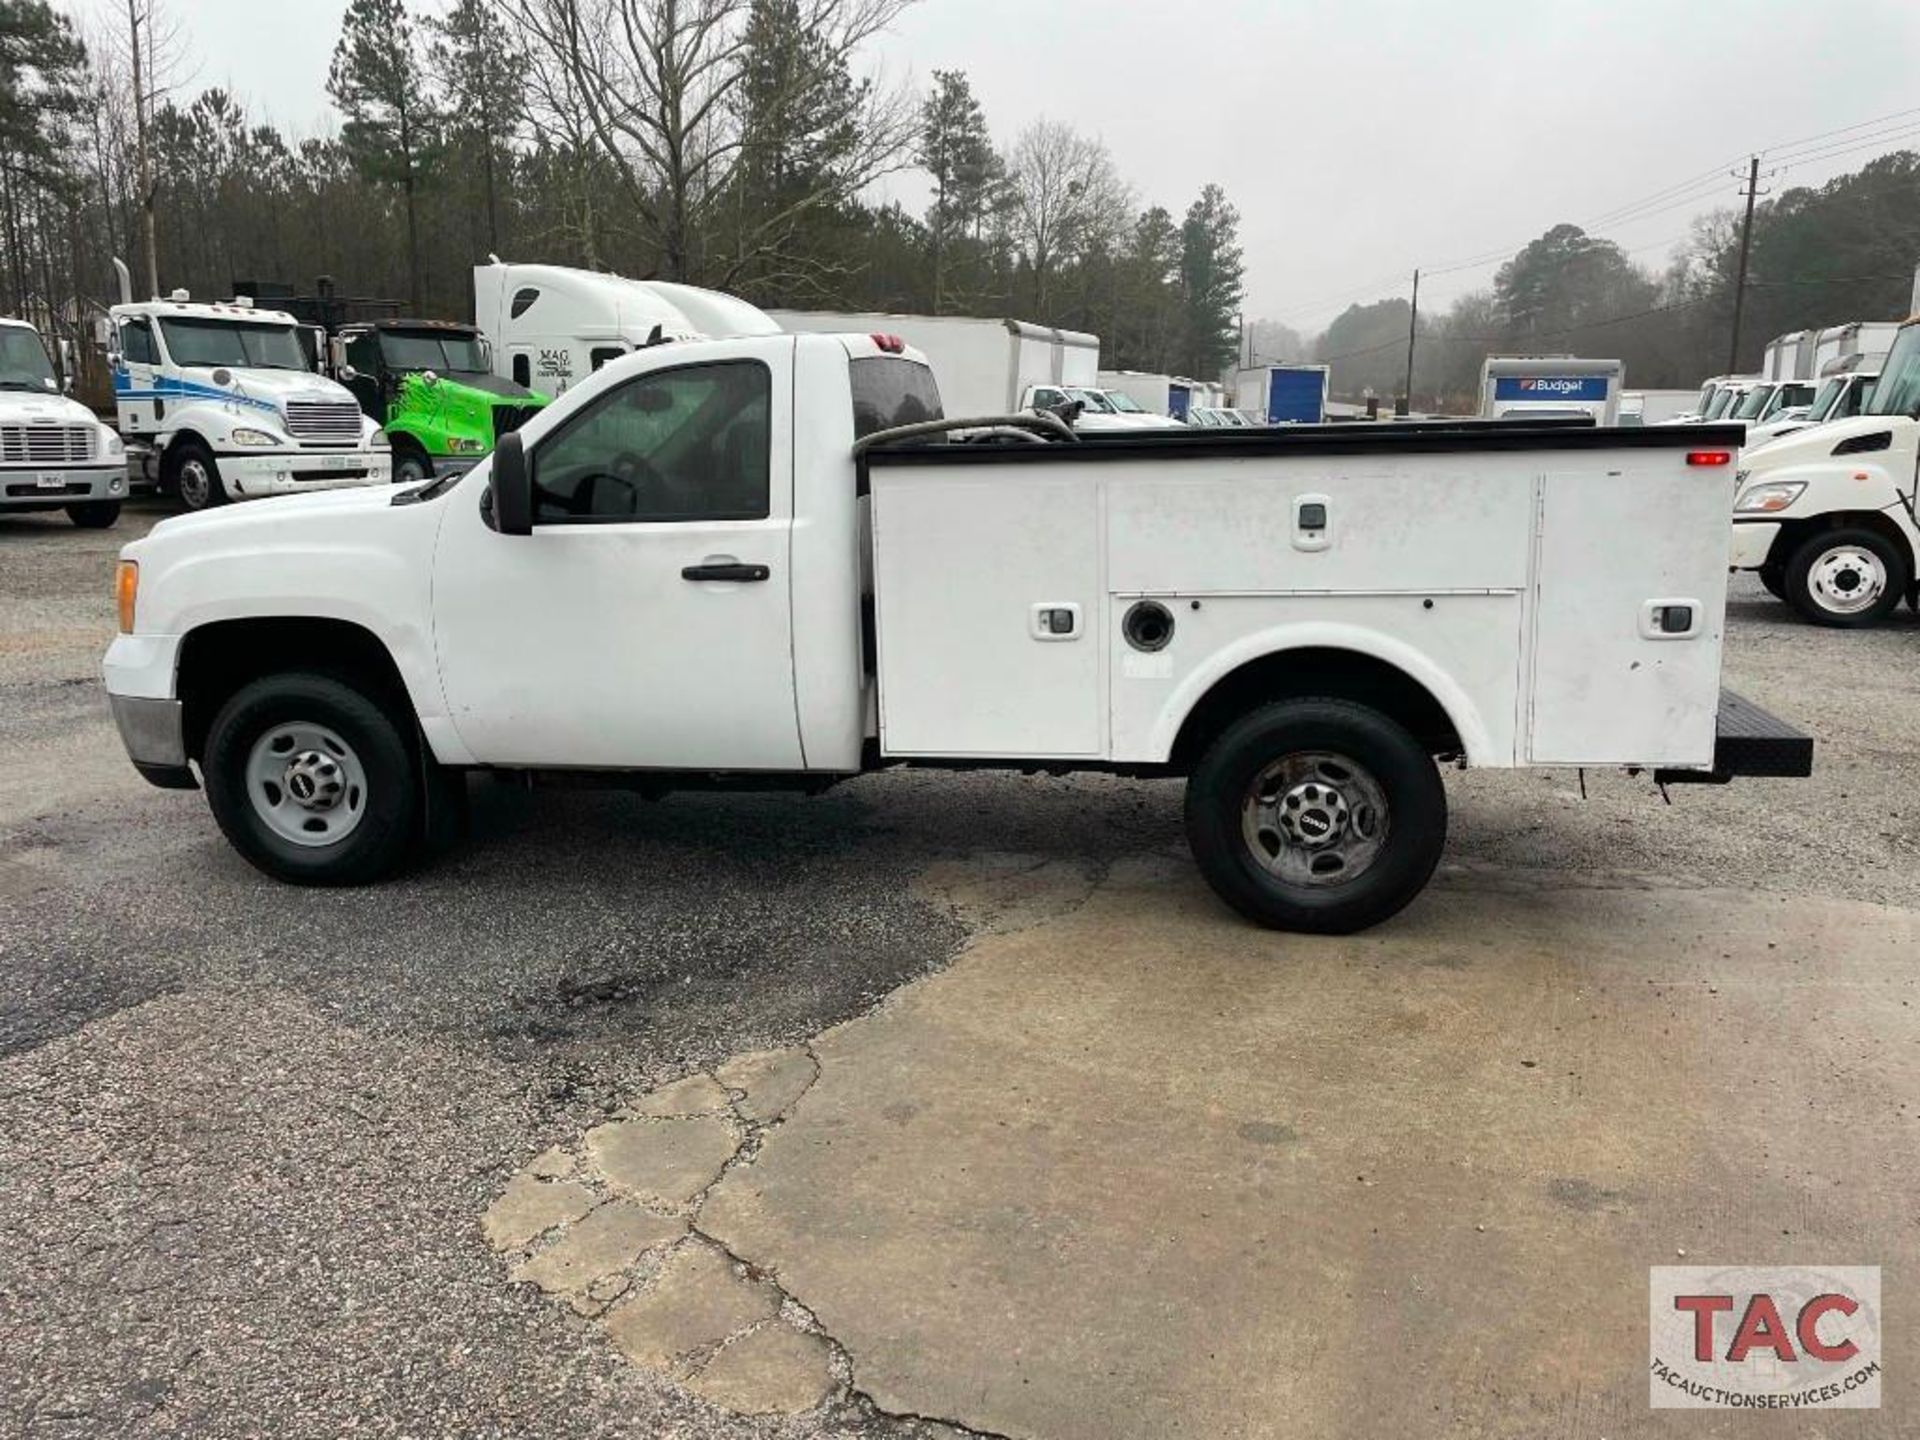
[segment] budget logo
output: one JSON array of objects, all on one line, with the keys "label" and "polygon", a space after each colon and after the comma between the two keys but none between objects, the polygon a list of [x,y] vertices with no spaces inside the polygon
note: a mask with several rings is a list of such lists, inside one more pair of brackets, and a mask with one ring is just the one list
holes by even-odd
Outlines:
[{"label": "budget logo", "polygon": [[1735,1267],[1660,1266],[1650,1269],[1650,1402],[1653,1408],[1792,1409],[1879,1408],[1881,1386],[1880,1268],[1874,1267],[1745,1266]]}]

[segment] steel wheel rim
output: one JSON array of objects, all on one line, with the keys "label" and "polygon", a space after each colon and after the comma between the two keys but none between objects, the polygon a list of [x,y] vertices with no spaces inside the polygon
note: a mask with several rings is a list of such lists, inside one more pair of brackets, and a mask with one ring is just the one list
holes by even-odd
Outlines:
[{"label": "steel wheel rim", "polygon": [[307,849],[336,844],[350,836],[364,820],[368,796],[365,768],[353,748],[332,729],[312,722],[292,721],[269,728],[252,745],[246,767],[247,796],[256,816],[279,838]]},{"label": "steel wheel rim", "polygon": [[1242,804],[1242,834],[1249,856],[1258,867],[1285,883],[1319,888],[1349,882],[1371,869],[1384,849],[1392,818],[1385,791],[1370,771],[1346,755],[1310,750],[1279,757],[1260,770],[1249,783]]},{"label": "steel wheel rim", "polygon": [[191,509],[204,508],[209,502],[212,491],[212,479],[204,463],[198,459],[190,459],[182,463],[178,478],[178,487],[181,500]]},{"label": "steel wheel rim", "polygon": [[1808,586],[1818,604],[1827,611],[1841,615],[1853,615],[1871,609],[1886,592],[1888,581],[1887,569],[1880,557],[1866,548],[1854,545],[1843,545],[1824,551],[1809,570]]}]

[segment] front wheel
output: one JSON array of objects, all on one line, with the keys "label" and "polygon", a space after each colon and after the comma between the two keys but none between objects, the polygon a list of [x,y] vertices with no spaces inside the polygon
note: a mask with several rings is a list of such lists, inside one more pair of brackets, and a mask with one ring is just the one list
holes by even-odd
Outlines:
[{"label": "front wheel", "polygon": [[1907,559],[1896,544],[1877,532],[1866,528],[1845,528],[1821,532],[1808,538],[1794,555],[1786,572],[1786,600],[1805,620],[1833,628],[1860,628],[1880,623],[1893,611],[1907,592],[1911,578]]},{"label": "front wheel", "polygon": [[1274,928],[1319,933],[1352,933],[1385,920],[1407,905],[1427,884],[1444,848],[1447,816],[1444,786],[1432,759],[1404,727],[1372,708],[1338,699],[1307,699],[1270,704],[1235,721],[1209,748],[1188,780],[1185,813],[1189,844],[1206,879],[1224,900],[1247,918]]},{"label": "front wheel", "polygon": [[386,709],[360,690],[329,674],[291,673],[267,676],[242,688],[223,706],[209,731],[202,766],[210,807],[227,838],[248,861],[275,878],[303,884],[350,885],[378,880],[399,870],[420,846],[423,822],[422,791],[413,746]]},{"label": "front wheel", "polygon": [[186,510],[197,512],[227,503],[229,498],[213,455],[205,446],[193,440],[184,440],[170,448],[169,455],[173,489]]},{"label": "front wheel", "polygon": [[108,529],[116,523],[120,515],[122,502],[114,500],[82,502],[65,507],[68,517],[75,526],[84,529]]},{"label": "front wheel", "polygon": [[394,448],[393,458],[392,481],[397,484],[417,484],[433,477],[434,472],[432,464],[424,452],[412,445],[399,445]]}]

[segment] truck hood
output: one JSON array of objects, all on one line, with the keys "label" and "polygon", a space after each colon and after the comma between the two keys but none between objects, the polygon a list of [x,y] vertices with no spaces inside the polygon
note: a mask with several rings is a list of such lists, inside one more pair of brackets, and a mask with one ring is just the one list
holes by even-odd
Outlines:
[{"label": "truck hood", "polygon": [[326,403],[357,402],[346,388],[325,377],[305,371],[224,367],[231,378],[225,386],[214,383],[212,368],[194,367],[183,372],[182,383],[189,390],[210,398],[265,405],[280,411],[287,401]]},{"label": "truck hood", "polygon": [[251,532],[279,532],[317,517],[336,518],[394,509],[392,502],[401,485],[376,485],[270,497],[167,518],[155,526],[148,536],[127,546],[126,553],[137,559],[141,549],[155,542],[222,543],[246,536]]},{"label": "truck hood", "polygon": [[1750,475],[1760,471],[1832,460],[1834,447],[1848,438],[1908,427],[1913,423],[1899,416],[1864,415],[1807,427],[1769,441],[1743,453],[1742,466]]},{"label": "truck hood", "polygon": [[53,423],[74,424],[95,422],[96,418],[85,406],[61,394],[0,389],[0,422],[18,424]]}]

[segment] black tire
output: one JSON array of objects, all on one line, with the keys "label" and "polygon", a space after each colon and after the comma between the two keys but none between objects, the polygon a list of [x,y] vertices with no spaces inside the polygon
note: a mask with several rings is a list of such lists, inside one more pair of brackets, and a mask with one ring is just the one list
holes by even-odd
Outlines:
[{"label": "black tire", "polygon": [[[384,878],[402,869],[420,850],[424,817],[419,769],[409,736],[380,702],[350,683],[330,675],[297,672],[268,676],[244,686],[220,709],[209,732],[201,765],[210,807],[227,838],[252,865],[281,880],[312,885],[358,885]],[[256,744],[276,728],[291,724],[321,725],[346,743],[365,775],[364,809],[353,829],[337,842],[320,845],[298,844],[277,833],[249,788],[249,767]]]},{"label": "black tire", "polygon": [[[1447,821],[1445,788],[1432,758],[1406,729],[1377,710],[1342,699],[1301,699],[1272,704],[1243,716],[1215,740],[1188,778],[1185,813],[1188,841],[1204,876],[1222,898],[1245,917],[1268,927],[1313,933],[1348,934],[1379,923],[1405,907],[1427,884],[1444,849]],[[1249,808],[1271,767],[1313,764],[1310,780],[1285,792],[1287,797],[1330,774],[1355,800],[1340,802],[1341,829],[1323,833],[1325,846],[1263,847],[1264,839],[1280,839],[1277,830],[1255,839]],[[1346,855],[1349,841],[1373,853],[1349,876],[1345,865],[1321,875],[1322,862]],[[1303,882],[1276,873],[1281,848],[1316,875]],[[1362,793],[1377,796],[1385,813],[1373,815],[1371,837],[1359,833]],[[1330,769],[1310,755],[1342,762]]]},{"label": "black tire", "polygon": [[399,440],[393,446],[392,479],[395,484],[410,484],[419,483],[432,478],[435,472],[431,460],[419,445],[409,440]]},{"label": "black tire", "polygon": [[75,526],[84,529],[101,529],[113,527],[121,514],[122,502],[115,500],[78,503],[65,507],[67,516]]},{"label": "black tire", "polygon": [[[1850,527],[1823,531],[1809,537],[1794,554],[1785,572],[1786,600],[1800,616],[1812,623],[1833,628],[1863,628],[1883,622],[1906,595],[1912,580],[1910,561],[1899,545],[1872,529]],[[1851,601],[1849,591],[1862,586],[1862,595],[1877,583],[1880,588],[1870,601]]]},{"label": "black tire", "polygon": [[229,499],[215,459],[210,450],[199,441],[190,438],[172,443],[165,452],[165,487],[177,497],[184,508],[190,511],[206,510],[228,503]]},{"label": "black tire", "polygon": [[1759,570],[1758,575],[1763,587],[1775,598],[1783,601],[1787,599],[1785,575],[1779,565],[1769,564]]}]

